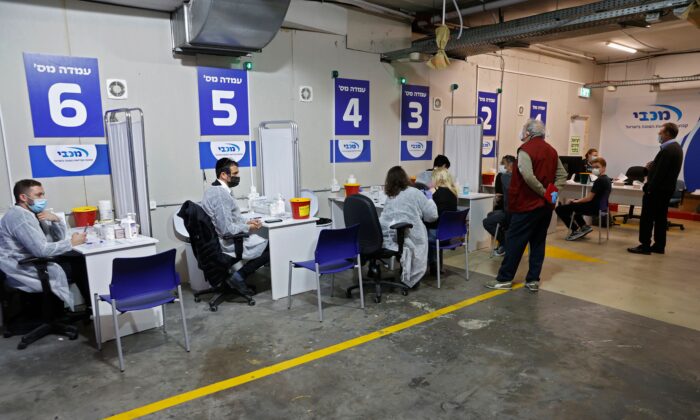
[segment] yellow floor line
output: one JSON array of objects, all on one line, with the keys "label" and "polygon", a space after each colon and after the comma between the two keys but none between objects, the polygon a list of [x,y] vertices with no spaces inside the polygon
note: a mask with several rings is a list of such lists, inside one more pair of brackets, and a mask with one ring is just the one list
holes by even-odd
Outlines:
[{"label": "yellow floor line", "polygon": [[565,259],[583,262],[598,263],[603,263],[606,261],[593,257],[591,257],[578,253],[561,248],[553,246],[547,245],[545,253],[547,259],[548,258]]},{"label": "yellow floor line", "polygon": [[[495,290],[462,301],[365,335],[358,337],[288,360],[257,370],[174,396],[106,418],[108,420],[133,419],[160,411],[203,397],[272,375],[346,350],[431,320],[466,307],[492,298],[508,292],[507,290]],[[523,287],[523,283],[512,286],[515,289]]]}]

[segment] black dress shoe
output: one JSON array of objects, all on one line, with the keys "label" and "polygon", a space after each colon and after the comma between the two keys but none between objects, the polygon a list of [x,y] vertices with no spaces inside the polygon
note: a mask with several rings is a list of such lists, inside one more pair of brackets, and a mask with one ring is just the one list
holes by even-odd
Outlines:
[{"label": "black dress shoe", "polygon": [[650,250],[652,253],[661,254],[665,254],[665,250],[659,247],[653,246],[650,249]]},{"label": "black dress shoe", "polygon": [[642,245],[632,248],[627,248],[628,252],[635,254],[647,255],[651,255],[651,249],[650,247],[646,247]]}]

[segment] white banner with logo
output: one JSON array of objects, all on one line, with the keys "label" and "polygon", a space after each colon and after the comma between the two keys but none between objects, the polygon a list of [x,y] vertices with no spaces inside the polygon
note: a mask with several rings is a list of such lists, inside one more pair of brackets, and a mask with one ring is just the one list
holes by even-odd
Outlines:
[{"label": "white banner with logo", "polygon": [[107,145],[102,144],[94,145],[81,145],[37,145],[29,146],[29,152],[33,178],[38,178],[72,176],[109,175],[110,171],[109,159]]},{"label": "white banner with logo", "polygon": [[604,102],[601,135],[601,148],[600,153],[608,162],[608,175],[615,176],[625,172],[630,166],[643,166],[654,159],[659,150],[658,133],[665,122],[672,122],[679,126],[678,142],[682,144],[685,153],[684,168],[681,173],[681,178],[685,180],[689,191],[700,187],[700,170],[694,168],[700,168],[700,143],[697,127],[700,116],[700,90],[696,89],[632,95],[626,94],[622,89],[614,94],[607,93]]}]

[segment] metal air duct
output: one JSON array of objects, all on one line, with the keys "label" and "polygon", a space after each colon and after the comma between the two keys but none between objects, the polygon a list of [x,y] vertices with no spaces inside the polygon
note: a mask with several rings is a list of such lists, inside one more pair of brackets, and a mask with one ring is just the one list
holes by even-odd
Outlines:
[{"label": "metal air duct", "polygon": [[254,52],[258,52],[274,38],[281,26],[290,4],[290,0],[190,0],[171,14],[171,25],[173,41],[173,51],[186,54],[198,54],[196,53],[236,56],[244,55]]},{"label": "metal air duct", "polygon": [[697,75],[660,78],[655,78],[632,80],[604,81],[589,83],[583,86],[590,88],[605,88],[609,86],[613,86],[617,87],[626,86],[649,85],[654,85],[670,83],[680,83],[685,82],[700,81],[700,74],[695,74]]}]

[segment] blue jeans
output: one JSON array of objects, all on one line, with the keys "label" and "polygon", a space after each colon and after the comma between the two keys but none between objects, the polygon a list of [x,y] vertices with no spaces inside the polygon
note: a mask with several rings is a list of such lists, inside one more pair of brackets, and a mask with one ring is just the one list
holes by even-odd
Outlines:
[{"label": "blue jeans", "polygon": [[496,279],[500,282],[509,282],[513,280],[527,245],[529,244],[529,270],[526,277],[526,282],[539,281],[544,259],[547,233],[552,217],[552,208],[545,206],[526,213],[512,213],[509,226],[506,235],[506,253]]}]

